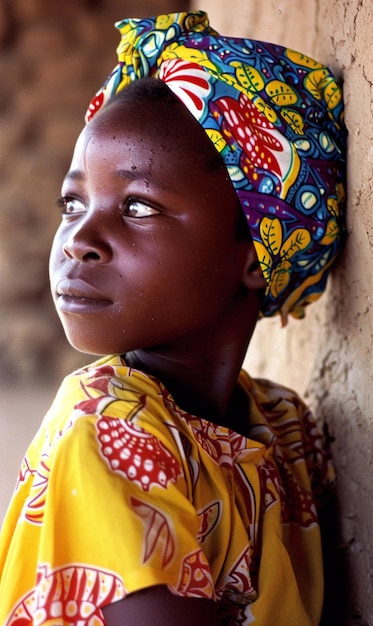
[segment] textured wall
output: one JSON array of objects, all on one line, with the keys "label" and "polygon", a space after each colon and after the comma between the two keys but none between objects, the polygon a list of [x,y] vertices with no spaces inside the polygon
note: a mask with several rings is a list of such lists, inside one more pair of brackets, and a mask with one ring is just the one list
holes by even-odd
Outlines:
[{"label": "textured wall", "polygon": [[372,135],[373,121],[373,7],[371,0],[277,0],[258,2],[254,0],[231,0],[228,6],[225,0],[205,0],[197,5],[209,13],[212,25],[223,33],[274,41],[303,51],[330,65],[338,76],[343,77],[346,106],[346,119],[349,130],[348,203],[348,242],[331,279],[327,294],[316,304],[309,308],[305,322],[291,321],[285,330],[280,329],[278,321],[263,320],[259,324],[247,358],[247,365],[252,373],[272,377],[300,390],[328,428],[334,440],[331,446],[338,477],[340,549],[347,571],[347,585],[339,591],[340,603],[348,596],[342,623],[351,626],[373,626],[373,402],[373,319],[372,298],[373,276],[373,215],[371,204],[373,153]]},{"label": "textured wall", "polygon": [[348,556],[348,571],[351,588],[350,607],[351,623],[373,625],[373,444],[373,318],[372,297],[373,275],[373,216],[371,202],[373,152],[372,139],[373,117],[373,6],[371,0],[343,2],[322,3],[318,19],[319,33],[331,33],[319,42],[319,50],[324,59],[342,69],[345,83],[346,119],[350,134],[349,147],[349,210],[348,214],[349,240],[341,266],[336,275],[335,285],[328,312],[335,323],[329,325],[326,318],[318,347],[320,356],[310,387],[312,398],[317,400],[322,414],[329,417],[335,439],[334,453],[338,470],[342,536],[342,544]]}]

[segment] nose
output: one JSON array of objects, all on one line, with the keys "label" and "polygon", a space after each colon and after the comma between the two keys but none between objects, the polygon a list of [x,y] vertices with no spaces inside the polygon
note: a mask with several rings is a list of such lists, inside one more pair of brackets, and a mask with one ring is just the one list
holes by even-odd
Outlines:
[{"label": "nose", "polygon": [[112,257],[112,250],[110,245],[103,237],[98,228],[94,227],[84,223],[76,227],[68,236],[62,246],[65,256],[71,260],[77,261],[81,263],[93,262],[98,263],[106,263],[110,261]]}]

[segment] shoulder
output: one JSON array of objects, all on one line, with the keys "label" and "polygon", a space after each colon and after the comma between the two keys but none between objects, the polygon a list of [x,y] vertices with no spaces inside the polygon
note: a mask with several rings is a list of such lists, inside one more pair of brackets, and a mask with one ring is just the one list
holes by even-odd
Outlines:
[{"label": "shoulder", "polygon": [[75,371],[64,379],[53,404],[57,410],[65,407],[65,410],[73,410],[81,415],[90,413],[101,414],[110,406],[110,413],[114,414],[119,407],[120,413],[119,417],[131,417],[134,411],[146,402],[148,397],[155,402],[161,395],[159,381],[139,371],[128,367],[120,356],[108,356],[100,359],[86,366]]},{"label": "shoulder", "polygon": [[256,423],[265,424],[271,433],[276,458],[279,459],[278,453],[292,465],[305,462],[312,484],[314,494],[318,499],[325,488],[334,484],[335,475],[328,444],[322,431],[320,420],[315,419],[310,409],[297,392],[289,388],[265,379],[253,379],[245,372],[241,372],[240,382],[246,390],[250,400],[250,407]]},{"label": "shoulder", "polygon": [[242,370],[239,379],[241,385],[246,392],[251,401],[252,408],[254,408],[272,422],[283,419],[290,416],[296,416],[303,419],[303,416],[311,414],[309,408],[297,392],[290,388],[279,384],[267,379],[257,378],[251,378],[248,373]]},{"label": "shoulder", "polygon": [[95,362],[74,372],[65,378],[53,404],[27,453],[28,466],[34,468],[43,460],[49,472],[54,471],[59,480],[65,481],[67,475],[83,478],[88,485],[99,476],[102,484],[114,476],[121,481],[125,479],[140,486],[147,491],[152,483],[176,482],[181,473],[180,450],[177,427],[171,427],[172,417],[164,403],[160,383],[141,372],[128,368],[120,357],[109,357]]},{"label": "shoulder", "polygon": [[118,427],[140,437],[140,432],[146,432],[163,440],[166,445],[172,446],[170,434],[167,424],[170,418],[164,403],[161,385],[158,381],[139,371],[129,368],[119,356],[103,358],[75,371],[64,379],[50,409],[45,417],[39,434],[45,447],[47,440],[49,449],[56,449],[71,439],[89,442],[98,433],[105,440],[105,429],[113,438],[119,432]]},{"label": "shoulder", "polygon": [[314,450],[323,447],[323,438],[319,430],[317,422],[308,406],[294,390],[266,379],[253,379],[243,371],[240,377],[240,381],[248,394],[250,406],[250,419],[252,423],[265,425],[270,432],[275,444],[288,454],[289,450],[293,451],[297,448],[297,456],[307,456]]}]

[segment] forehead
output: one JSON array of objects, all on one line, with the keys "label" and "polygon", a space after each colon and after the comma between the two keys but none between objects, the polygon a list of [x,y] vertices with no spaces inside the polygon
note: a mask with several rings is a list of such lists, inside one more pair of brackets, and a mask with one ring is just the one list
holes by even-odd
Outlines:
[{"label": "forehead", "polygon": [[207,171],[226,172],[223,160],[215,148],[204,130],[182,103],[171,92],[165,85],[164,87],[169,93],[166,98],[152,97],[152,93],[140,95],[128,89],[128,93],[123,92],[99,112],[88,124],[82,134],[96,140],[111,138],[126,145],[128,149],[132,145],[134,151],[143,151],[147,149],[152,153],[156,152],[161,159],[174,158],[175,164],[182,159],[185,167]]}]

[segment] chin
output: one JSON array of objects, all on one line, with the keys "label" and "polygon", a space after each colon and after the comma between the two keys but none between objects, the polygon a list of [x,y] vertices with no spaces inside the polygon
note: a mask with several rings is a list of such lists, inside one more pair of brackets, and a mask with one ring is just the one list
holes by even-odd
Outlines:
[{"label": "chin", "polygon": [[99,357],[104,356],[111,354],[118,353],[117,351],[113,352],[109,349],[105,349],[105,347],[89,342],[82,341],[80,337],[77,339],[66,334],[67,339],[71,346],[77,351],[86,354]]}]

